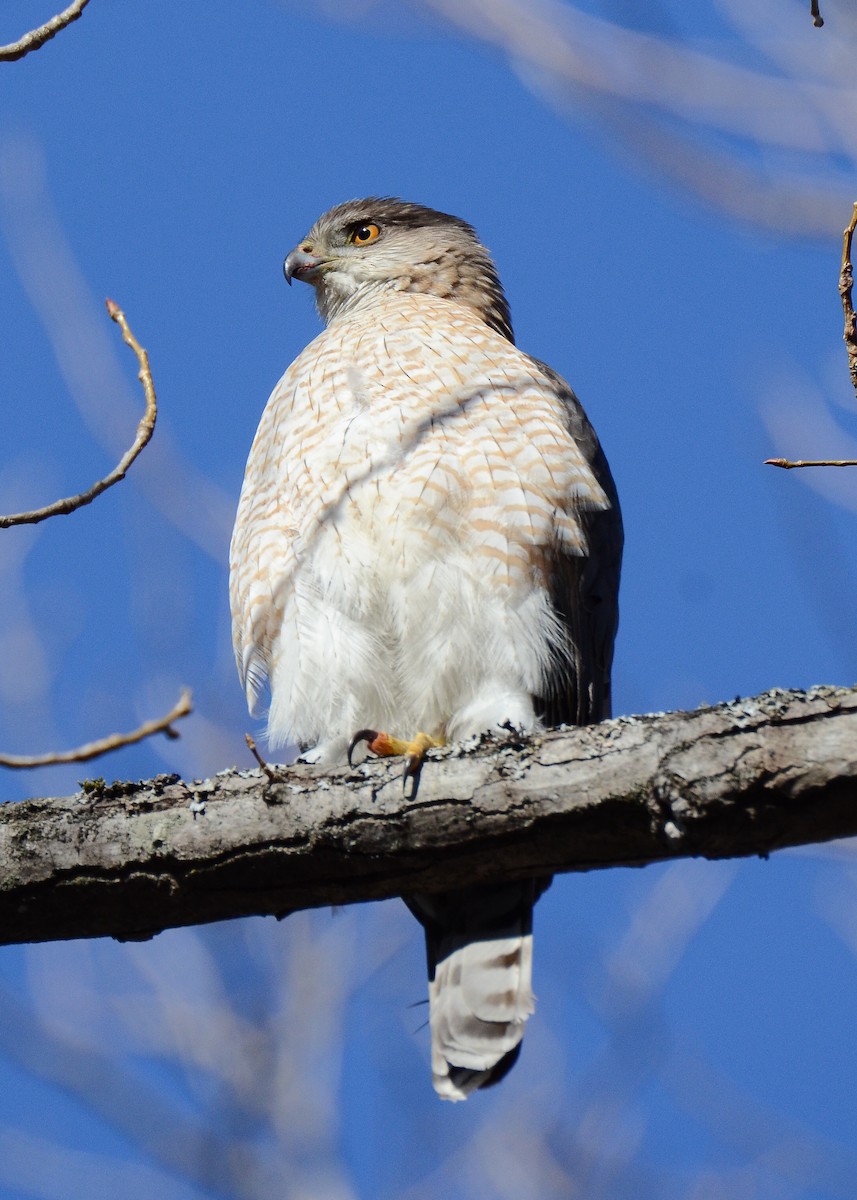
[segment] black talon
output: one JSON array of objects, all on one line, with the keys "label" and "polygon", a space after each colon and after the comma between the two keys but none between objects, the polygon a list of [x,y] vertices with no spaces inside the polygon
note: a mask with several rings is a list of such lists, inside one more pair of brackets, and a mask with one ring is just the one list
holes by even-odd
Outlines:
[{"label": "black talon", "polygon": [[350,767],[354,765],[352,761],[352,755],[354,750],[360,743],[365,741],[368,746],[378,735],[377,731],[370,729],[360,729],[352,738],[349,744],[347,758]]},{"label": "black talon", "polygon": [[[421,771],[424,759],[418,755],[412,754],[406,756],[402,782],[403,797],[407,800],[412,800],[416,798],[419,786]],[[409,779],[413,783],[410,792],[408,788]]]}]

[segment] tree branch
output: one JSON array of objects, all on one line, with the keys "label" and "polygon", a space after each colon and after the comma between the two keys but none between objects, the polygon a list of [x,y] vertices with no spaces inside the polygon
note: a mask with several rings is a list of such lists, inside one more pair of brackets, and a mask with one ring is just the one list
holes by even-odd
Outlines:
[{"label": "tree branch", "polygon": [[139,363],[138,377],[142,384],[146,402],[146,409],[138,425],[134,442],[113,470],[85,491],[74,496],[61,499],[39,509],[4,516],[0,514],[0,529],[20,525],[37,523],[54,516],[68,514],[90,503],[105,491],[124,478],[129,468],[151,439],[154,431],[157,414],[157,401],[147,353],[131,331],[124,313],[114,301],[107,299],[106,305],[109,316],[120,328],[125,342],[133,351]]},{"label": "tree branch", "polygon": [[857,460],[853,459],[841,460],[824,459],[818,460],[790,460],[780,457],[764,460],[764,465],[771,465],[785,469],[791,469],[813,467],[846,467],[857,466]]},{"label": "tree branch", "polygon": [[779,848],[857,834],[857,690],[821,687],[807,693],[774,691],[752,699],[693,711],[622,718],[594,726],[501,741],[488,738],[430,753],[416,800],[402,797],[401,764],[390,760],[330,771],[302,765],[278,769],[275,782],[260,770],[228,771],[199,784],[168,776],[136,784],[85,783],[77,796],[0,805],[0,940],[6,943],[110,935],[124,939],[146,937],[164,928],[256,914],[284,915],[299,908],[346,903],[472,882],[649,862],[685,856],[723,857],[763,855]]},{"label": "tree branch", "polygon": [[28,32],[15,42],[0,47],[0,61],[14,61],[39,48],[74,21],[80,17],[89,0],[75,0],[68,7],[41,26]]},{"label": "tree branch", "polygon": [[844,320],[844,331],[843,336],[848,356],[850,374],[855,393],[857,397],[857,320],[852,302],[853,274],[852,257],[852,243],[857,223],[857,201],[853,206],[851,219],[843,234],[843,245],[839,285],[839,290],[843,308]]},{"label": "tree branch", "polygon": [[88,761],[120,748],[126,747],[162,732],[171,739],[179,738],[179,734],[172,726],[175,721],[188,715],[192,712],[190,691],[184,688],[178,702],[165,716],[148,721],[129,733],[115,733],[67,751],[49,752],[31,756],[0,754],[0,767],[15,769],[26,769]]},{"label": "tree branch", "polygon": [[[843,244],[839,282],[838,286],[844,314],[844,328],[843,339],[846,345],[851,380],[857,397],[857,320],[852,302],[853,274],[852,257],[852,243],[857,223],[857,201],[853,205],[851,220],[843,233]],[[857,466],[857,460],[792,460],[779,457],[765,460],[763,465],[772,465],[785,469],[813,467],[844,467]]]}]

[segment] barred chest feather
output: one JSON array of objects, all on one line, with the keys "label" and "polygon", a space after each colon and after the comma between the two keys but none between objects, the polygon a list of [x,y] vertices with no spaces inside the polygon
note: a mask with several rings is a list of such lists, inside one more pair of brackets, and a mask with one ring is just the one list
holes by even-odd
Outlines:
[{"label": "barred chest feather", "polygon": [[232,601],[239,661],[252,700],[269,676],[273,688],[268,730],[273,742],[324,743],[335,754],[360,725],[461,736],[486,727],[485,708],[508,708],[486,725],[509,719],[525,726],[535,722],[530,698],[563,656],[573,652],[549,599],[546,577],[552,555],[586,553],[578,513],[608,503],[569,430],[564,405],[538,366],[458,304],[423,295],[399,295],[335,320],[291,365],[268,401],[251,453],[233,541]]}]

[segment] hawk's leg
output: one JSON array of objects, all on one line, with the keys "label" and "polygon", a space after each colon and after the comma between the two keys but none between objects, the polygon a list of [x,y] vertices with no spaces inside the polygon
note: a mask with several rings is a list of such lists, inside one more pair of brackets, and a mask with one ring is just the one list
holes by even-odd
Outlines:
[{"label": "hawk's leg", "polygon": [[371,752],[380,757],[404,756],[405,760],[403,775],[403,791],[408,798],[413,798],[417,792],[422,765],[428,749],[445,745],[445,740],[422,732],[418,733],[409,741],[393,737],[386,732],[369,729],[362,729],[356,733],[349,744],[348,755],[349,766],[352,762],[352,753],[359,744],[365,742]]}]

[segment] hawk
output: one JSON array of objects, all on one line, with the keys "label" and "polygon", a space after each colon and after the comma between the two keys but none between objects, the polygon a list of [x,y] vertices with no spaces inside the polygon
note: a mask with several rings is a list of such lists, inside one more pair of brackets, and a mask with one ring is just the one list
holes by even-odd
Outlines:
[{"label": "hawk", "polygon": [[[357,729],[378,753],[408,751],[413,774],[427,746],[510,724],[528,732],[554,724],[596,722],[610,715],[610,681],[622,540],[621,518],[609,467],[581,404],[559,374],[515,348],[508,304],[492,259],[469,223],[447,214],[390,197],[350,201],[324,213],[284,262],[285,277],[312,284],[325,329],[291,364],[268,400],[250,453],[232,541],[230,589],[235,653],[252,712],[270,688],[267,731],[271,745],[299,744],[309,762],[343,762]],[[405,898],[425,929],[428,959],[433,1083],[440,1097],[457,1100],[502,1078],[514,1062],[534,1000],[531,987],[532,909],[549,879],[477,887],[466,880],[454,892]]]}]

